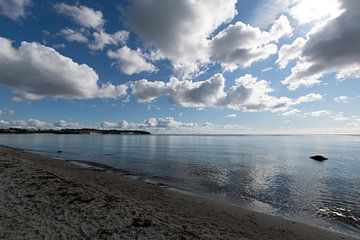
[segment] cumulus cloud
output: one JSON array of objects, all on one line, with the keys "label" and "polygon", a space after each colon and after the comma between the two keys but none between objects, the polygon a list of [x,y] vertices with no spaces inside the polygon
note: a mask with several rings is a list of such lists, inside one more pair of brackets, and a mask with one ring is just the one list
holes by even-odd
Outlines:
[{"label": "cumulus cloud", "polygon": [[225,70],[232,71],[240,67],[249,67],[253,62],[265,59],[271,55],[277,52],[277,46],[274,44],[263,44],[262,33],[259,28],[254,28],[241,22],[239,22],[229,26],[214,37],[211,42],[212,53],[211,54],[214,61],[219,62]]},{"label": "cumulus cloud", "polygon": [[180,106],[187,107],[204,107],[211,106],[215,105],[217,101],[225,95],[223,91],[225,82],[225,80],[221,74],[218,74],[213,77],[207,80],[199,82],[193,82],[188,80],[181,81],[176,78],[172,78],[167,83],[160,81],[151,82],[145,79],[137,81],[132,82],[130,86],[131,86],[132,94],[137,97],[141,101],[151,101],[161,96],[166,95],[170,97],[172,103]]},{"label": "cumulus cloud", "polygon": [[97,11],[93,9],[83,5],[70,5],[63,3],[58,3],[54,5],[55,9],[58,13],[68,17],[81,26],[89,28],[100,29],[103,27],[104,23],[103,15],[101,11]]},{"label": "cumulus cloud", "polygon": [[115,86],[109,83],[101,84],[98,82],[99,78],[95,71],[86,64],[78,64],[71,59],[60,54],[55,50],[37,43],[22,42],[18,48],[14,48],[10,40],[0,37],[0,83],[12,87],[19,98],[31,99],[39,99],[46,96],[57,98],[74,99],[105,98],[116,98],[126,94],[127,86],[123,85]]},{"label": "cumulus cloud", "polygon": [[292,68],[291,73],[282,83],[288,86],[289,89],[294,90],[301,86],[311,86],[320,82],[322,77],[330,73],[336,73],[336,78],[340,80],[348,78],[360,78],[360,61],[359,57],[360,51],[360,20],[359,18],[360,6],[357,0],[341,0],[341,6],[342,12],[338,17],[329,19],[324,23],[317,26],[308,34],[302,47],[300,47],[301,51],[297,64]]},{"label": "cumulus cloud", "polygon": [[74,30],[69,28],[64,28],[66,29],[62,29],[59,34],[63,36],[64,36],[65,39],[71,42],[75,42],[86,43],[88,42],[88,38],[87,37],[83,32]]},{"label": "cumulus cloud", "polygon": [[94,41],[90,44],[88,45],[91,50],[101,50],[107,45],[114,45],[116,46],[121,44],[125,44],[128,38],[129,34],[129,32],[123,30],[121,31],[116,32],[112,34],[108,34],[102,30],[98,32],[94,32],[93,35]]},{"label": "cumulus cloud", "polygon": [[213,60],[221,64],[224,69],[227,70],[232,71],[240,67],[248,67],[254,62],[266,59],[271,55],[277,53],[277,46],[274,44],[281,38],[287,36],[291,36],[292,32],[292,28],[287,17],[282,15],[276,20],[274,22],[269,31],[262,31],[258,28],[247,25],[239,21],[234,24],[229,25],[227,28],[217,34],[211,41],[211,55]]},{"label": "cumulus cloud", "polygon": [[235,114],[229,114],[224,117],[231,118],[235,118],[238,116]]},{"label": "cumulus cloud", "polygon": [[243,76],[235,80],[235,84],[225,91],[225,79],[222,74],[217,74],[212,77],[203,81],[195,82],[188,80],[179,80],[175,78],[171,78],[169,82],[156,81],[152,82],[145,79],[132,82],[130,86],[133,95],[143,102],[147,102],[152,101],[162,96],[168,96],[171,103],[179,106],[186,107],[204,108],[209,107],[221,107],[242,111],[263,111],[284,112],[290,110],[292,106],[308,102],[316,101],[322,99],[322,95],[313,93],[294,99],[286,97],[277,97],[269,95],[273,90],[269,87],[269,83],[264,80],[259,80],[255,77],[248,75]]},{"label": "cumulus cloud", "polygon": [[15,21],[25,17],[26,15],[26,8],[31,5],[32,0],[0,0],[0,14],[5,16]]},{"label": "cumulus cloud", "polygon": [[167,94],[169,90],[168,84],[162,81],[156,81],[152,82],[147,80],[148,79],[144,79],[132,82],[131,81],[130,88],[131,86],[132,95],[136,96],[140,102],[150,102],[154,100],[163,95]]},{"label": "cumulus cloud", "polygon": [[235,8],[236,4],[236,0],[219,1],[221,0],[181,1],[144,1],[136,0],[131,3],[129,7],[125,9],[124,13],[130,25],[134,30],[142,39],[147,46],[152,46],[159,50],[157,55],[163,58],[170,59],[174,68],[176,76],[185,78],[191,74],[203,71],[209,63],[216,62],[220,64],[227,70],[233,70],[240,67],[248,67],[254,62],[262,60],[277,52],[276,41],[285,36],[290,36],[293,31],[286,16],[280,16],[272,25],[269,31],[262,31],[258,28],[247,25],[239,21],[229,26],[218,34],[214,34],[215,30],[222,24],[227,23],[232,20],[237,13]]},{"label": "cumulus cloud", "polygon": [[[88,43],[89,48],[94,51],[103,50],[105,46],[109,45],[113,45],[117,46],[123,44],[125,44],[129,36],[129,32],[122,30],[111,34],[106,32],[104,29],[105,20],[103,19],[103,15],[101,11],[97,11],[93,9],[83,5],[70,5],[63,3],[58,3],[54,5],[57,12],[61,14],[69,17],[79,25],[82,27],[80,30],[75,30],[68,28],[66,28],[60,31],[60,35],[62,35],[69,41],[74,41],[82,43]],[[90,30],[95,30],[92,34],[93,40],[89,41],[88,35]]]},{"label": "cumulus cloud", "polygon": [[193,72],[199,70],[198,62],[207,62],[207,39],[221,24],[229,22],[236,14],[236,0],[205,0],[195,1],[187,0],[183,1],[171,0],[162,0],[158,1],[154,0],[146,1],[136,0],[131,2],[129,6],[123,12],[130,26],[141,38],[147,46],[152,46],[158,49],[160,54],[165,58],[170,59],[173,63],[175,70],[181,70],[184,72]]},{"label": "cumulus cloud", "polygon": [[147,61],[144,56],[140,49],[136,50],[131,49],[126,46],[125,46],[115,51],[113,51],[109,50],[107,54],[108,56],[109,57],[116,60],[120,70],[124,73],[128,75],[137,74],[137,73],[146,72],[152,72],[156,71],[156,67],[152,64],[148,62]]}]

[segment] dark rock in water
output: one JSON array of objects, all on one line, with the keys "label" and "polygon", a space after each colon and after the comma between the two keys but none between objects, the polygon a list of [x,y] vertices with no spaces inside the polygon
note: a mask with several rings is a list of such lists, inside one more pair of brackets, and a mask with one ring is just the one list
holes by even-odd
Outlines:
[{"label": "dark rock in water", "polygon": [[315,156],[311,156],[310,158],[317,161],[324,161],[328,159],[328,158],[325,157],[321,155],[313,155]]},{"label": "dark rock in water", "polygon": [[62,153],[62,151],[60,150],[58,150],[57,153]]}]

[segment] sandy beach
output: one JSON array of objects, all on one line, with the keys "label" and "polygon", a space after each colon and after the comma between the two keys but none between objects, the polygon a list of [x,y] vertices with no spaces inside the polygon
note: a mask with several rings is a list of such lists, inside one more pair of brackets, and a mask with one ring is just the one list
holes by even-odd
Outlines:
[{"label": "sandy beach", "polygon": [[348,236],[273,216],[263,214],[198,197],[186,195],[139,180],[129,179],[124,173],[100,169],[91,169],[60,160],[53,159],[19,150],[0,146],[0,239],[325,239],[355,239]]}]

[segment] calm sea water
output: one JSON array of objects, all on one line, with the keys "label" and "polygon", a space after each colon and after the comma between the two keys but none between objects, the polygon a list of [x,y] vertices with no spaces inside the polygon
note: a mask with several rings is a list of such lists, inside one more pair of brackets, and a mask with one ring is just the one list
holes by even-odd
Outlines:
[{"label": "calm sea water", "polygon": [[[0,135],[0,144],[23,148],[66,159],[94,161],[129,171],[134,174],[170,184],[197,194],[213,198],[259,211],[284,217],[360,236],[360,136],[217,136],[190,136],[162,135],[140,136],[100,135],[47,135]],[[327,162],[319,162],[309,159],[309,155],[322,154],[330,158]],[[64,151],[58,154],[58,150]]]}]

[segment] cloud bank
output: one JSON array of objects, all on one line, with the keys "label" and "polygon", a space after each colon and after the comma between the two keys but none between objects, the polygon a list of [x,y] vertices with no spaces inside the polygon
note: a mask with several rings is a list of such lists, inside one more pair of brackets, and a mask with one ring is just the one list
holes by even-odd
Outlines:
[{"label": "cloud bank", "polygon": [[212,107],[227,108],[242,111],[250,111],[254,112],[261,111],[284,112],[289,110],[293,106],[308,102],[316,101],[322,99],[322,95],[313,93],[294,99],[286,97],[276,97],[269,94],[273,91],[270,87],[268,82],[264,80],[259,80],[251,75],[245,75],[235,80],[235,84],[225,91],[225,79],[222,74],[217,74],[212,77],[203,81],[194,82],[190,80],[179,80],[175,78],[171,78],[169,82],[157,81],[151,82],[145,79],[132,82],[130,86],[132,94],[137,97],[140,102],[150,102],[162,96],[168,96],[172,104],[183,107],[190,107],[201,108]]}]

